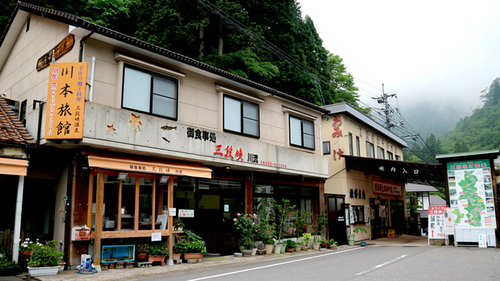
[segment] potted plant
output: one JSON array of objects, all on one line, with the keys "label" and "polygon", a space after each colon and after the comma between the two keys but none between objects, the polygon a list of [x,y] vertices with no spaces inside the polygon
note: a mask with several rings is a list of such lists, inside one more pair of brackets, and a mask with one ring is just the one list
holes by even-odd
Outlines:
[{"label": "potted plant", "polygon": [[137,259],[142,260],[146,259],[147,256],[149,251],[150,251],[150,245],[148,244],[136,244],[135,249]]},{"label": "potted plant", "polygon": [[206,249],[206,245],[202,238],[190,230],[187,229],[183,232],[187,235],[181,242],[174,245],[173,251],[176,253],[182,253],[185,260],[198,260],[203,258],[203,254],[207,253]]},{"label": "potted plant", "polygon": [[[348,242],[350,246],[352,246],[354,245],[355,235],[356,234],[360,232],[368,233],[367,232],[367,230],[365,228],[357,226],[353,231],[353,234],[349,235],[349,240]],[[366,244],[366,242],[365,241],[361,241],[361,246],[365,246]]]},{"label": "potted plant", "polygon": [[331,250],[337,250],[337,245],[338,245],[337,241],[333,240],[335,239],[331,239],[329,240],[328,241],[328,246],[329,246]]},{"label": "potted plant", "polygon": [[58,241],[54,240],[52,241],[47,241],[45,245],[38,243],[34,244],[32,248],[32,253],[28,262],[28,270],[30,275],[33,276],[54,275],[58,273],[59,267],[58,263],[64,254],[57,249]]},{"label": "potted plant", "polygon": [[[273,224],[274,232],[277,239],[277,243],[275,246],[275,254],[283,252],[281,244],[281,240],[284,234],[286,225],[286,220],[290,212],[291,212],[295,209],[295,205],[290,205],[290,201],[286,199],[282,199],[282,204],[274,204],[274,211],[276,215],[276,220]],[[279,250],[278,252],[277,247]]]},{"label": "potted plant", "polygon": [[258,229],[253,220],[258,217],[255,213],[254,215],[249,214],[237,213],[237,217],[233,219],[236,230],[240,237],[240,249],[242,253],[246,256],[252,255],[255,244],[254,239],[258,233]]},{"label": "potted plant", "polygon": [[265,254],[268,255],[272,254],[273,248],[274,248],[274,244],[275,240],[270,237],[265,237],[263,240],[263,242],[265,246]]},{"label": "potted plant", "polygon": [[182,222],[180,218],[176,218],[174,221],[174,229],[178,231],[183,231],[183,229],[185,226],[183,222]]},{"label": "potted plant", "polygon": [[304,247],[302,247],[302,250],[307,251],[309,249],[310,239],[312,238],[312,234],[310,233],[304,233],[302,234],[302,238],[304,245]]},{"label": "potted plant", "polygon": [[303,241],[297,241],[296,244],[295,250],[296,252],[300,252],[302,249],[302,248],[304,245]]},{"label": "potted plant", "polygon": [[319,250],[320,246],[320,242],[321,236],[317,235],[314,235],[313,238],[313,250]]},{"label": "potted plant", "polygon": [[287,252],[291,252],[295,251],[295,249],[297,245],[295,241],[291,240],[286,240],[286,250]]},{"label": "potted plant", "polygon": [[328,240],[326,238],[322,237],[321,236],[319,243],[320,243],[320,247],[322,248],[326,248],[328,243]]},{"label": "potted plant", "polygon": [[159,261],[161,266],[164,266],[165,262],[165,257],[169,255],[168,249],[169,248],[165,245],[157,244],[159,245],[149,245],[148,254],[148,262],[152,262]]},{"label": "potted plant", "polygon": [[315,235],[323,235],[323,230],[327,228],[326,227],[328,223],[328,218],[325,210],[323,210],[319,215],[318,213],[316,220],[316,224],[312,226],[316,231]]},{"label": "potted plant", "polygon": [[20,266],[14,261],[8,258],[7,253],[7,251],[2,247],[0,247],[0,276],[14,275],[18,274],[20,270]]},{"label": "potted plant", "polygon": [[301,237],[301,235],[304,231],[303,227],[308,223],[308,220],[311,215],[310,212],[308,212],[304,210],[305,211],[297,211],[297,217],[293,224],[296,229],[296,235],[297,239]]},{"label": "potted plant", "polygon": [[43,244],[39,243],[39,239],[36,240],[36,242],[31,241],[30,238],[25,238],[25,239],[19,246],[19,252],[21,252],[24,256],[29,257],[32,253],[33,249],[35,246],[36,245],[41,245]]}]

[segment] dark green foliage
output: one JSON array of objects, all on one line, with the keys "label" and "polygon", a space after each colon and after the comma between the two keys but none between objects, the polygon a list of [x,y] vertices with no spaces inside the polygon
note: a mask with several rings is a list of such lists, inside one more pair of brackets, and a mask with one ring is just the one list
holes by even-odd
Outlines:
[{"label": "dark green foliage", "polygon": [[500,147],[500,78],[496,78],[492,83],[489,88],[484,91],[481,97],[484,101],[483,107],[474,110],[473,114],[462,119],[458,122],[454,130],[448,134],[443,138],[444,148],[448,153],[453,153],[484,150],[497,149]]},{"label": "dark green foliage", "polygon": [[[326,104],[345,102],[357,107],[358,94],[352,76],[347,72],[340,57],[329,52],[322,46],[322,41],[317,33],[312,19],[308,17],[302,18],[299,4],[294,0],[199,0],[79,0],[75,1],[35,0],[28,2],[77,15],[85,19],[148,42],[205,62],[240,76],[269,86],[319,105],[325,100]],[[16,3],[14,0],[0,4],[0,28],[5,27]]]}]

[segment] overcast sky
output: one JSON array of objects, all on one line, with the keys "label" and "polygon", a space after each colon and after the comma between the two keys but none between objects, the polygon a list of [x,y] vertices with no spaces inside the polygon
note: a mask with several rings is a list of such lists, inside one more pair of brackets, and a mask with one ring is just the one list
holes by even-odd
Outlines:
[{"label": "overcast sky", "polygon": [[[373,107],[379,107],[371,98],[382,94],[382,84],[385,84],[385,93],[396,93],[402,110],[420,101],[440,103],[444,106],[456,106],[461,116],[470,115],[472,110],[482,104],[479,98],[481,91],[488,87],[495,78],[500,77],[500,1],[424,0],[419,1],[355,0],[296,0],[300,3],[303,18],[308,14],[312,19],[326,49],[342,58],[348,72],[354,75],[361,101]],[[392,99],[390,105],[397,106],[396,100]]]}]

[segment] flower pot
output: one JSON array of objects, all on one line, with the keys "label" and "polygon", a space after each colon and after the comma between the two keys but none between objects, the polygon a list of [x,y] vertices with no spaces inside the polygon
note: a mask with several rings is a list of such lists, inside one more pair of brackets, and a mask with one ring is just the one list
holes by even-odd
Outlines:
[{"label": "flower pot", "polygon": [[48,267],[27,267],[30,276],[38,276],[55,275],[57,274],[59,270],[59,266],[52,266]]},{"label": "flower pot", "polygon": [[183,256],[184,254],[184,259],[187,260],[198,259],[196,260],[201,259],[203,258],[203,254],[201,253],[184,253]]},{"label": "flower pot", "polygon": [[255,249],[252,249],[252,251],[251,255],[254,256],[255,256],[257,252],[257,248],[253,248]]},{"label": "flower pot", "polygon": [[309,246],[301,246],[301,250],[304,251],[308,251],[309,250]]},{"label": "flower pot", "polygon": [[175,253],[173,254],[172,255],[172,260],[180,260],[181,259],[181,255],[183,254],[177,253],[178,254]]},{"label": "flower pot", "polygon": [[362,247],[366,246],[366,241],[361,241],[360,244]]},{"label": "flower pot", "polygon": [[147,253],[139,253],[136,255],[138,260],[143,260],[147,258]]},{"label": "flower pot", "polygon": [[177,231],[183,231],[183,227],[177,227]]},{"label": "flower pot", "polygon": [[329,246],[331,250],[337,250],[337,245],[331,245]]},{"label": "flower pot", "polygon": [[355,234],[350,234],[348,238],[348,245],[350,246],[354,246],[354,242]]},{"label": "flower pot", "polygon": [[322,243],[319,245],[323,248],[326,248],[327,247],[327,243]]},{"label": "flower pot", "polygon": [[300,252],[302,248],[302,246],[301,245],[297,245],[295,248],[296,253],[297,252]]},{"label": "flower pot", "polygon": [[286,249],[286,245],[282,245],[280,253],[283,254],[285,253]]},{"label": "flower pot", "polygon": [[165,256],[148,256],[148,262],[160,262],[160,265],[163,266],[164,266]]},{"label": "flower pot", "polygon": [[15,265],[11,266],[5,267],[0,267],[0,276],[10,276],[19,274],[21,269],[20,265]]},{"label": "flower pot", "polygon": [[268,255],[272,254],[274,246],[273,244],[266,244],[265,247],[265,254]]},{"label": "flower pot", "polygon": [[245,249],[241,248],[240,250],[243,254],[245,256],[251,256],[253,251],[252,249]]},{"label": "flower pot", "polygon": [[295,248],[286,248],[286,252],[294,252],[295,250]]},{"label": "flower pot", "polygon": [[281,244],[278,244],[274,246],[274,254],[281,254],[281,250],[282,246]]},{"label": "flower pot", "polygon": [[59,265],[59,269],[58,272],[60,272],[64,271],[64,270],[66,263],[65,262],[61,262],[57,265]]},{"label": "flower pot", "polygon": [[313,243],[313,250],[319,250],[320,246],[320,243]]}]

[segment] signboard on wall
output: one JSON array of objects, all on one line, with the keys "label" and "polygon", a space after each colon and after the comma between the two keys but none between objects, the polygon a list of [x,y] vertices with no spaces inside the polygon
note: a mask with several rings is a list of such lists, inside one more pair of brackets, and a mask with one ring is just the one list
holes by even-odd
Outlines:
[{"label": "signboard on wall", "polygon": [[453,210],[454,218],[454,223],[456,228],[496,228],[496,223],[494,201],[492,178],[490,164],[488,159],[477,160],[458,162],[447,162],[447,173],[449,188],[450,205]]},{"label": "signboard on wall", "polygon": [[402,195],[402,187],[400,186],[386,183],[377,181],[373,181],[373,193],[378,194],[392,195],[396,195],[398,196]]},{"label": "signboard on wall", "polygon": [[44,136],[45,139],[83,139],[83,129],[85,98],[87,67],[87,63],[55,63],[50,65],[47,102],[46,107],[45,129]]}]

